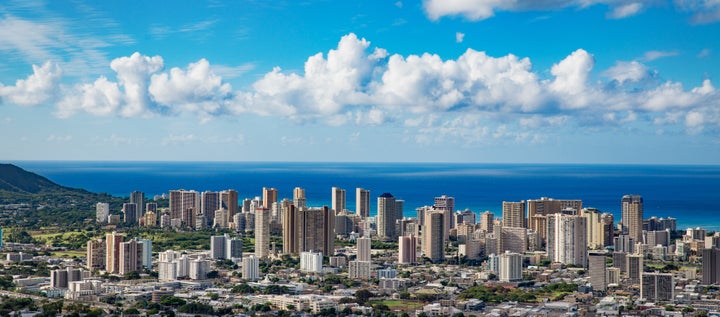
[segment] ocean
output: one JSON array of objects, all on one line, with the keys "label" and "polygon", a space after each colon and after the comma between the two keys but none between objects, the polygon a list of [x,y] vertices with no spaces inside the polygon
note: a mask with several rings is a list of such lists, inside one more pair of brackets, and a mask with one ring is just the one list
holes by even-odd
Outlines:
[{"label": "ocean", "polygon": [[292,198],[292,190],[296,187],[305,188],[309,206],[330,205],[332,186],[344,188],[347,193],[347,209],[355,210],[355,187],[362,187],[371,191],[371,211],[376,209],[376,198],[386,191],[398,199],[405,199],[404,216],[415,217],[417,207],[432,205],[434,197],[443,195],[454,196],[456,210],[469,209],[477,213],[490,210],[500,217],[502,202],[550,197],[557,199],[583,199],[583,207],[592,207],[615,214],[616,223],[620,218],[621,197],[626,194],[638,194],[644,197],[644,217],[673,217],[678,219],[678,229],[700,226],[709,230],[720,230],[720,165],[700,166],[666,165],[572,165],[550,164],[397,163],[211,162],[151,162],[22,161],[13,163],[23,168],[44,176],[61,185],[126,197],[134,190],[143,191],[148,198],[176,189],[183,189],[199,191],[233,189],[238,190],[240,199],[261,196],[263,187],[277,187],[280,198]]}]

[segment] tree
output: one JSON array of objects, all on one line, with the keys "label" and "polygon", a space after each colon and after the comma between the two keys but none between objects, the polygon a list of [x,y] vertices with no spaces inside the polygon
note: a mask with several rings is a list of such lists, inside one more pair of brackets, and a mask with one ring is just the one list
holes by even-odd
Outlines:
[{"label": "tree", "polygon": [[364,305],[370,298],[374,296],[374,294],[368,290],[366,289],[361,289],[357,291],[356,291],[355,295],[356,299],[356,302],[361,305]]},{"label": "tree", "polygon": [[187,301],[181,298],[173,296],[168,295],[163,297],[160,302],[161,305],[173,307],[178,307],[186,304],[188,302]]}]

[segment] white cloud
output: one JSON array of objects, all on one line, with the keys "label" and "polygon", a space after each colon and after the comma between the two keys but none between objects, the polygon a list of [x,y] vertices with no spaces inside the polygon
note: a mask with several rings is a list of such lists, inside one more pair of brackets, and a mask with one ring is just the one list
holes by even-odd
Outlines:
[{"label": "white cloud", "polygon": [[655,50],[653,51],[649,51],[645,53],[642,59],[645,61],[651,61],[662,58],[676,56],[679,54],[677,51],[659,51]]},{"label": "white cloud", "polygon": [[465,34],[460,32],[456,32],[455,37],[456,39],[456,43],[462,43],[464,39],[465,35]]},{"label": "white cloud", "polygon": [[40,104],[55,97],[57,93],[58,86],[62,73],[58,65],[46,61],[42,66],[33,65],[33,74],[28,76],[27,79],[21,79],[17,80],[14,86],[4,86],[0,83],[0,98],[3,102],[17,105],[28,106],[32,106]]},{"label": "white cloud", "polygon": [[120,113],[122,116],[131,117],[146,114],[150,106],[150,100],[148,94],[148,80],[153,73],[160,71],[163,67],[163,61],[162,57],[158,56],[151,57],[142,55],[136,52],[129,57],[123,57],[114,59],[109,66],[117,73],[118,83],[124,90],[125,103]]},{"label": "white cloud", "polygon": [[637,82],[647,77],[649,72],[648,67],[636,61],[627,62],[625,61],[618,61],[614,66],[610,68],[603,72],[604,76],[605,76],[622,84],[627,81],[630,82]]},{"label": "white cloud", "polygon": [[710,56],[712,52],[711,49],[707,48],[705,48],[701,50],[697,55],[698,58],[702,58],[705,57]]},{"label": "white cloud", "polygon": [[643,8],[642,3],[638,2],[633,2],[629,3],[616,6],[607,16],[614,19],[620,19],[632,16],[638,14],[641,10]]},{"label": "white cloud", "polygon": [[596,100],[594,89],[588,86],[588,79],[595,62],[592,55],[582,49],[578,49],[559,63],[555,64],[551,69],[551,74],[556,77],[549,85],[550,90],[557,94],[561,103],[567,108],[581,108]]}]

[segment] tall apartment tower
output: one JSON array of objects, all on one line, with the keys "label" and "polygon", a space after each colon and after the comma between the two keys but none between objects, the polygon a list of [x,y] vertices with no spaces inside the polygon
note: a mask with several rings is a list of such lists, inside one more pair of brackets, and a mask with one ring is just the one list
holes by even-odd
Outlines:
[{"label": "tall apartment tower", "polygon": [[306,202],[305,189],[299,187],[295,187],[293,191],[293,204],[294,204],[296,208],[302,208],[306,207]]},{"label": "tall apartment tower", "polygon": [[275,203],[278,202],[278,192],[276,188],[269,188],[263,187],[263,191],[262,204],[265,208],[271,209],[274,202]]},{"label": "tall apartment tower", "polygon": [[183,226],[192,226],[195,224],[194,219],[194,215],[200,211],[200,193],[192,190],[191,191],[181,190],[172,190],[170,193],[169,205],[170,211],[170,219],[177,219],[184,222]]},{"label": "tall apartment tower", "polygon": [[98,202],[96,205],[96,221],[99,223],[107,223],[110,209],[109,204],[107,203]]},{"label": "tall apartment tower", "polygon": [[332,187],[331,192],[331,206],[336,215],[346,209],[346,193],[345,189],[343,189],[336,187]]},{"label": "tall apartment tower", "polygon": [[389,193],[384,193],[378,197],[377,229],[378,237],[385,240],[390,240],[395,238],[395,223],[397,219],[397,215],[395,207],[395,198]]},{"label": "tall apartment tower", "polygon": [[371,261],[371,239],[367,237],[361,237],[356,239],[357,253],[356,261]]},{"label": "tall apartment tower", "polygon": [[226,236],[210,236],[210,259],[225,259],[226,251]]},{"label": "tall apartment tower", "polygon": [[717,284],[720,280],[720,249],[716,248],[706,248],[702,250],[702,284],[708,285]]},{"label": "tall apartment tower", "polygon": [[105,270],[109,273],[118,273],[120,264],[119,262],[120,252],[120,244],[123,240],[123,236],[120,235],[115,232],[107,234],[105,239],[106,243],[106,266]]},{"label": "tall apartment tower", "polygon": [[674,289],[675,287],[673,277],[671,273],[643,273],[641,275],[641,279],[640,298],[643,298],[650,302],[667,301],[672,301],[674,298]]},{"label": "tall apartment tower", "polygon": [[136,204],[137,211],[136,222],[145,214],[145,195],[143,192],[137,191],[133,191],[130,195],[130,201],[128,202]]},{"label": "tall apartment tower", "polygon": [[593,288],[593,290],[604,291],[606,290],[607,281],[606,274],[607,276],[606,263],[606,255],[603,253],[590,253],[588,256],[588,273],[590,277],[589,281]]},{"label": "tall apartment tower", "polygon": [[127,242],[123,242],[119,243],[119,267],[118,274],[124,275],[131,272],[138,271],[142,271],[143,261],[143,249],[142,244],[135,240],[131,240]]},{"label": "tall apartment tower", "polygon": [[546,197],[541,197],[543,198],[527,200],[528,218],[538,215],[542,215],[546,216],[551,214],[562,213],[570,209],[575,210],[575,214],[582,210],[582,200],[555,199]]},{"label": "tall apartment tower", "polygon": [[326,206],[319,208],[302,208],[297,211],[296,241],[298,252],[309,251],[320,251],[329,256],[334,256],[334,244],[335,232],[334,228],[335,220],[335,215],[331,208]]},{"label": "tall apartment tower", "polygon": [[603,222],[601,218],[601,213],[599,210],[592,208],[585,208],[581,210],[581,215],[586,218],[587,226],[587,241],[589,249],[600,249],[604,247],[604,229]]},{"label": "tall apartment tower", "polygon": [[434,262],[442,261],[444,257],[444,230],[445,226],[444,223],[445,219],[444,215],[444,211],[430,209],[426,211],[425,219],[425,223],[422,229],[423,239],[422,244],[422,250],[424,255]]},{"label": "tall apartment tower", "polygon": [[614,216],[610,213],[601,213],[601,219],[603,231],[603,247],[605,247],[613,245],[614,231]]},{"label": "tall apartment tower", "polygon": [[200,214],[204,216],[203,227],[211,226],[214,221],[215,215],[215,211],[221,208],[221,201],[219,192],[206,191],[201,193],[201,205]]},{"label": "tall apartment tower", "polygon": [[265,258],[270,255],[269,251],[270,241],[270,217],[271,219],[270,209],[266,207],[258,207],[255,211],[255,232],[254,230],[255,238],[255,255],[259,258]]},{"label": "tall apartment tower", "polygon": [[356,188],[356,212],[361,218],[365,218],[369,217],[370,213],[370,191],[362,188]]},{"label": "tall apartment tower", "polygon": [[133,225],[138,223],[137,222],[138,206],[134,203],[123,203],[122,211],[124,216],[123,221],[125,223],[129,225]]},{"label": "tall apartment tower", "polygon": [[283,205],[281,221],[282,225],[283,254],[289,254],[296,255],[300,253],[299,249],[298,232],[298,213],[295,205],[291,204],[292,205]]},{"label": "tall apartment tower", "polygon": [[629,284],[640,284],[641,280],[641,275],[644,270],[644,256],[641,254],[628,254],[626,257],[626,270]]},{"label": "tall apartment tower", "polygon": [[499,280],[502,282],[508,282],[520,280],[522,279],[522,257],[520,253],[505,252],[499,256],[499,267],[498,265]]},{"label": "tall apartment tower", "polygon": [[242,274],[242,278],[249,281],[254,281],[259,279],[260,275],[259,262],[259,258],[254,255],[249,256],[243,257],[242,263],[242,268],[241,272]]},{"label": "tall apartment tower", "polygon": [[398,262],[400,264],[412,264],[416,263],[417,257],[417,239],[413,234],[408,236],[400,236],[398,243],[399,247]]},{"label": "tall apartment tower", "polygon": [[494,215],[493,213],[489,211],[484,211],[480,216],[480,229],[485,231],[487,233],[491,233],[493,232],[494,220]]},{"label": "tall apartment tower", "polygon": [[220,208],[228,210],[228,222],[232,222],[233,216],[239,212],[239,201],[238,192],[235,190],[226,190],[221,192],[220,193],[220,198],[221,204]]},{"label": "tall apartment tower", "polygon": [[503,201],[502,206],[502,216],[503,226],[506,227],[525,228],[525,205],[526,207],[525,201],[515,202],[509,202]]},{"label": "tall apartment tower", "polygon": [[643,198],[639,195],[624,195],[621,200],[622,206],[622,220],[624,231],[627,230],[628,235],[634,239],[637,243],[643,241],[642,233],[643,219]]},{"label": "tall apartment tower", "polygon": [[87,266],[88,270],[92,271],[97,270],[106,270],[106,251],[107,245],[105,240],[100,239],[88,241],[86,251]]},{"label": "tall apartment tower", "polygon": [[433,207],[437,210],[442,210],[444,217],[444,226],[443,233],[446,240],[449,239],[450,234],[450,230],[454,227],[452,214],[454,213],[455,200],[454,197],[450,197],[446,195],[442,195],[442,196],[434,198],[434,203]]},{"label": "tall apartment tower", "polygon": [[587,267],[587,225],[586,218],[579,216],[574,216],[557,213],[548,215],[547,244],[547,253],[550,261],[577,265]]}]

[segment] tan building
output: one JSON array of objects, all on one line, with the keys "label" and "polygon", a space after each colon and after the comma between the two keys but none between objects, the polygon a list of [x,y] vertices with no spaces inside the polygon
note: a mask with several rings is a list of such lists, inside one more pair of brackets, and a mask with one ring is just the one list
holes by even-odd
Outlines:
[{"label": "tan building", "polygon": [[357,255],[356,260],[359,261],[371,261],[371,239],[367,237],[361,237],[356,239]]},{"label": "tan building", "polygon": [[453,218],[454,209],[455,201],[454,197],[450,197],[443,194],[442,196],[434,198],[434,203],[433,207],[434,209],[443,211],[444,221],[444,227],[443,234],[446,241],[449,239],[450,234],[450,230],[454,227]]},{"label": "tan building", "polygon": [[504,227],[525,228],[526,227],[525,220],[525,201],[515,202],[509,202],[503,201],[502,206],[502,219]]},{"label": "tan building", "polygon": [[355,211],[360,217],[365,218],[369,217],[370,211],[370,191],[362,188],[356,188],[356,209]]},{"label": "tan building", "polygon": [[326,206],[319,208],[302,208],[297,211],[296,230],[297,235],[296,237],[298,252],[309,251],[320,251],[324,254],[330,256],[334,255],[334,251],[335,229],[334,231],[335,217],[334,212]]},{"label": "tan building", "polygon": [[278,192],[276,188],[269,188],[263,187],[263,197],[262,206],[269,209],[272,208],[273,203],[279,202],[278,201]]},{"label": "tan building", "polygon": [[336,187],[332,187],[331,192],[331,207],[334,211],[336,215],[346,209],[346,190]]},{"label": "tan building", "polygon": [[120,249],[120,244],[123,240],[123,236],[120,235],[115,232],[107,234],[105,239],[106,243],[106,266],[105,270],[109,273],[118,273],[119,271],[120,261],[119,257]]},{"label": "tan building", "polygon": [[306,200],[305,191],[303,188],[297,187],[293,189],[293,204],[294,204],[296,208],[302,208],[306,207]]},{"label": "tan building", "polygon": [[601,213],[599,210],[592,208],[584,208],[581,212],[581,216],[585,217],[587,225],[587,241],[589,249],[602,249],[604,246],[604,224],[601,218]]},{"label": "tan building", "polygon": [[378,197],[377,230],[377,234],[380,239],[387,240],[394,239],[396,235],[395,230],[395,223],[397,219],[397,213],[395,207],[395,198],[389,193],[384,193]]},{"label": "tan building", "polygon": [[171,219],[180,219],[185,221],[185,226],[195,225],[193,220],[194,214],[200,210],[200,193],[195,191],[177,190],[170,190],[169,201],[170,215]]},{"label": "tan building", "polygon": [[485,231],[486,232],[491,233],[493,232],[494,220],[494,215],[493,213],[489,211],[484,211],[480,216],[480,229]]},{"label": "tan building", "polygon": [[143,266],[142,259],[143,250],[142,244],[135,240],[131,240],[127,242],[121,242],[119,245],[119,267],[118,274],[124,275],[136,271],[141,271]]},{"label": "tan building", "polygon": [[444,224],[445,219],[444,215],[444,211],[428,209],[426,213],[425,218],[425,224],[422,229],[423,238],[422,245],[422,250],[424,255],[434,262],[440,261],[444,259],[444,249],[445,241],[443,231],[445,227]]},{"label": "tan building", "polygon": [[547,245],[547,253],[550,261],[576,265],[586,267],[587,263],[587,226],[586,217],[569,215],[559,213],[548,215],[548,227],[547,232],[548,236]]},{"label": "tan building", "polygon": [[298,231],[297,223],[298,221],[298,214],[297,209],[295,205],[284,205],[282,211],[282,228],[283,254],[288,254],[297,255],[301,252],[299,250]]},{"label": "tan building", "polygon": [[270,217],[271,219],[270,209],[266,207],[259,207],[255,209],[255,222],[254,226],[255,242],[255,256],[262,259],[268,257],[270,254],[269,250],[270,244]]},{"label": "tan building", "polygon": [[622,222],[624,231],[637,242],[643,241],[642,233],[643,225],[643,198],[639,195],[624,195],[621,200],[622,208]]},{"label": "tan building", "polygon": [[87,265],[88,270],[92,271],[95,270],[106,270],[106,251],[107,245],[105,241],[106,240],[98,239],[96,240],[91,240],[87,242],[87,249],[86,253]]},{"label": "tan building", "polygon": [[412,264],[416,263],[417,257],[417,238],[411,235],[409,236],[399,236],[399,244],[398,264]]},{"label": "tan building", "polygon": [[557,199],[542,197],[541,199],[527,200],[528,218],[531,218],[536,215],[548,215],[557,213],[561,213],[567,210],[571,209],[575,211],[574,214],[577,214],[582,208],[582,200],[575,200]]},{"label": "tan building", "polygon": [[226,222],[232,222],[233,216],[239,212],[239,205],[238,192],[234,190],[227,190],[220,192],[220,198],[221,204],[220,208],[228,210],[227,218]]}]

